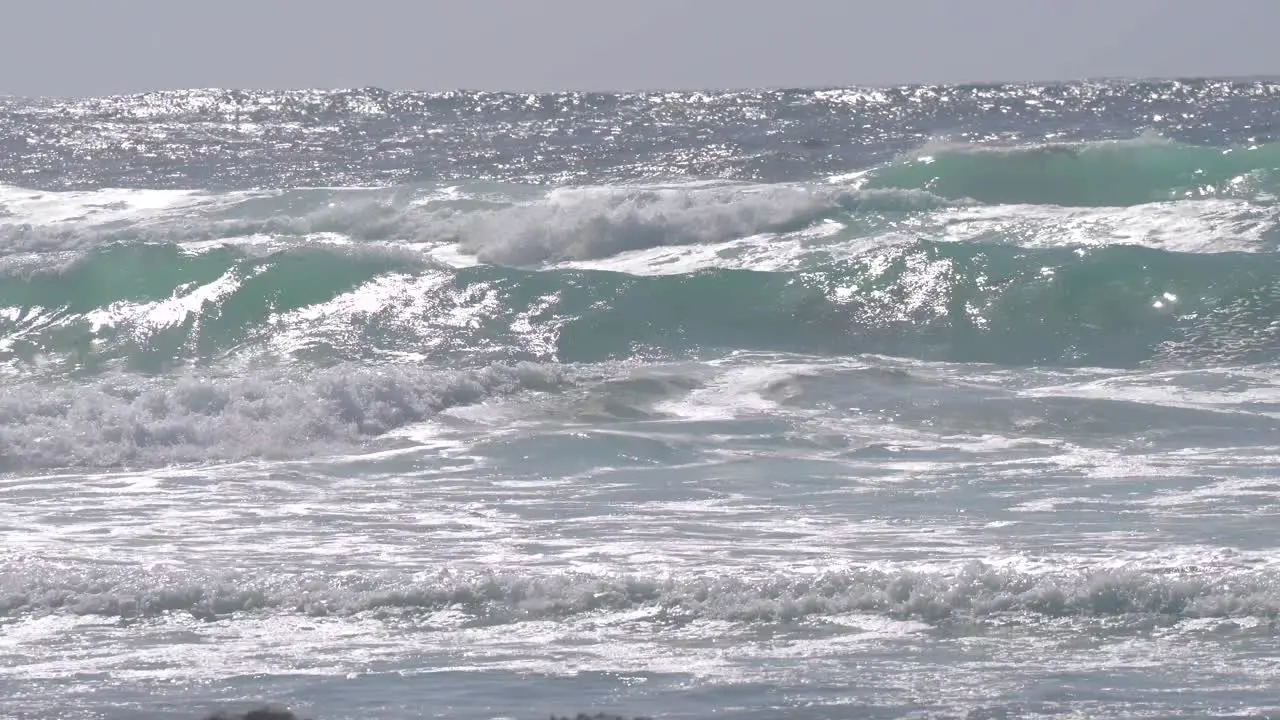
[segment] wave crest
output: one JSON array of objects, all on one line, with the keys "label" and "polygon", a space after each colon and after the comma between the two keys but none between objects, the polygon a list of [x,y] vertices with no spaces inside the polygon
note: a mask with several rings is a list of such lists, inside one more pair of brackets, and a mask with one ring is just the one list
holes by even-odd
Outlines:
[{"label": "wave crest", "polygon": [[472,253],[485,262],[515,265],[600,258],[628,251],[666,246],[719,243],[758,234],[792,232],[838,214],[877,212],[899,213],[931,209],[950,204],[925,191],[888,189],[862,190],[812,185],[756,185],[653,189],[605,188],[557,191],[544,202],[517,205],[497,212],[479,214],[462,219],[452,234],[464,252]]}]

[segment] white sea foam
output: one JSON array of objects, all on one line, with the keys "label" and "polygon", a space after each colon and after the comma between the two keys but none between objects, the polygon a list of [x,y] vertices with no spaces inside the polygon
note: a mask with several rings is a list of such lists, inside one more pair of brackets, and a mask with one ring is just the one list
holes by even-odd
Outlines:
[{"label": "white sea foam", "polygon": [[1203,200],[1155,203],[1115,208],[1082,208],[1035,205],[974,205],[946,210],[919,222],[916,232],[954,242],[987,241],[1034,248],[1065,247],[1097,247],[1111,245],[1133,245],[1187,253],[1252,252],[1267,250],[1280,236],[1280,208],[1261,206],[1241,200],[1207,199]]},{"label": "white sea foam", "polygon": [[562,371],[555,366],[526,364],[496,365],[473,371],[451,371],[404,364],[387,367],[339,367],[315,372],[264,370],[247,377],[192,376],[150,379],[132,376],[107,377],[81,386],[47,385],[37,382],[9,383],[0,397],[0,471],[33,470],[50,468],[130,466],[256,457],[281,458],[304,456],[358,446],[379,434],[427,419],[447,408],[529,389],[547,389],[562,381]]},{"label": "white sea foam", "polygon": [[1272,576],[1244,568],[1220,567],[1170,573],[1161,568],[1127,565],[1030,572],[978,562],[940,570],[852,567],[809,573],[786,573],[755,576],[707,575],[683,577],[453,569],[373,576],[314,574],[209,573],[164,569],[94,567],[77,569],[35,559],[9,556],[0,572],[0,614],[14,615],[58,613],[122,617],[155,616],[181,610],[206,619],[241,612],[298,613],[317,616],[375,612],[386,615],[456,611],[463,622],[505,623],[536,619],[560,619],[589,614],[646,612],[646,619],[665,622],[705,619],[741,622],[776,622],[808,617],[839,617],[858,612],[932,622],[1022,616],[1024,621],[1067,616],[1166,615],[1181,618],[1269,617],[1280,611],[1280,586]]},{"label": "white sea foam", "polygon": [[942,203],[928,192],[907,190],[862,191],[823,185],[742,185],[728,186],[663,188],[625,187],[566,189],[551,192],[544,200],[459,219],[456,232],[459,246],[484,261],[515,264],[594,259],[631,251],[671,246],[716,244],[766,233],[801,231],[836,214],[871,210],[884,212],[920,210],[936,207]]}]

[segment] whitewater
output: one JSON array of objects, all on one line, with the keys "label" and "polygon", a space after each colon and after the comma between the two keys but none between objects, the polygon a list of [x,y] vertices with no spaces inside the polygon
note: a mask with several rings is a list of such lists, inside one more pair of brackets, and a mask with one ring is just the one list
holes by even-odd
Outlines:
[{"label": "whitewater", "polygon": [[0,716],[28,718],[184,718],[271,702],[317,720],[436,717],[513,720],[600,711],[665,718],[1184,718],[1280,716],[1280,80],[1203,80],[800,90],[547,94],[195,90],[83,99],[0,98]]}]

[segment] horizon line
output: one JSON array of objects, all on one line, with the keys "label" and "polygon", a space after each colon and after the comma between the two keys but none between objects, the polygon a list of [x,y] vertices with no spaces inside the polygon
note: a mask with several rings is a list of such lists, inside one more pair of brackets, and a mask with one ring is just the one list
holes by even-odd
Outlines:
[{"label": "horizon line", "polygon": [[1072,79],[1010,80],[793,85],[731,86],[658,86],[634,88],[598,89],[571,88],[531,90],[460,87],[432,90],[417,88],[378,85],[253,87],[211,86],[160,87],[142,90],[121,91],[98,94],[56,94],[38,95],[18,93],[0,93],[0,98],[8,100],[80,100],[118,98],[170,93],[207,92],[282,93],[313,91],[330,92],[377,91],[392,93],[528,95],[545,96],[573,94],[598,95],[649,95],[663,93],[704,93],[723,94],[753,92],[818,92],[836,90],[886,90],[937,87],[1049,86],[1114,83],[1235,82],[1280,82],[1280,74],[1243,74],[1239,75],[1091,76]]}]

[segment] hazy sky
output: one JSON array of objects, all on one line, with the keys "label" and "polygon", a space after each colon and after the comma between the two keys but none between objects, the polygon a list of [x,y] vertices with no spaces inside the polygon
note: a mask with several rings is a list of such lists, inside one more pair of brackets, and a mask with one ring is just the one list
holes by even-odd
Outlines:
[{"label": "hazy sky", "polygon": [[0,44],[0,95],[83,95],[183,87],[287,88],[380,86],[385,88],[538,90],[840,85],[999,80],[1065,79],[1110,76],[1280,75],[1280,0],[104,0],[9,0],[4,7],[5,38]]}]

